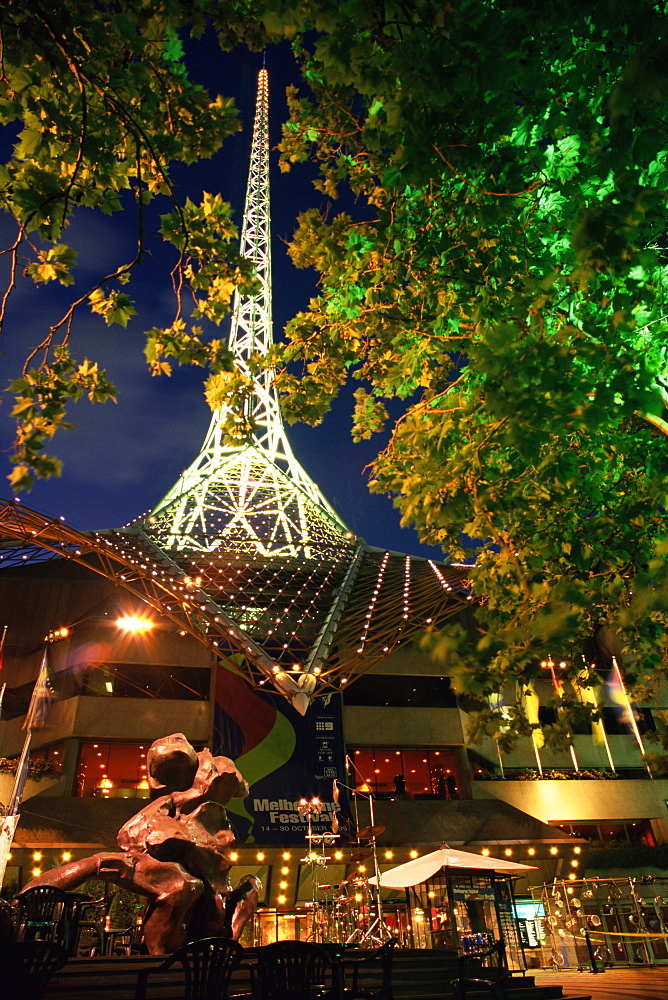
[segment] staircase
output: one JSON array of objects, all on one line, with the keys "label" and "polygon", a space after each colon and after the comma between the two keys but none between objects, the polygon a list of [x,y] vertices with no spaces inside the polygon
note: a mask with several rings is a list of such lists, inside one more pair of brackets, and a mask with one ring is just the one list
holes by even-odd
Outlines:
[{"label": "staircase", "polygon": [[[44,995],[44,1000],[133,1000],[138,972],[148,965],[159,965],[161,960],[147,956],[70,959],[65,967],[53,977]],[[455,956],[436,950],[397,949],[394,953],[392,982],[395,1000],[455,1000],[449,985],[457,976],[457,964]],[[508,1000],[564,1000],[562,989],[558,984],[536,985],[533,975],[507,974],[503,984]],[[147,1000],[178,1000],[183,994],[178,970],[173,970],[153,986],[147,995]],[[248,995],[250,985],[247,971],[241,969],[235,972],[230,991],[230,1000],[237,996]],[[489,993],[471,986],[467,992],[467,1000],[487,1000]],[[568,994],[568,1000],[591,1000],[590,994]],[[360,975],[359,988],[365,988],[364,976]],[[370,978],[366,985],[373,990],[374,983]]]},{"label": "staircase", "polygon": [[[459,975],[456,956],[443,951],[429,950],[396,949],[394,953],[392,977],[394,1000],[448,1000],[452,995],[449,984]],[[561,1000],[564,996],[561,985],[536,985],[534,976],[509,973],[502,981],[508,1000]],[[481,987],[472,986],[467,989],[467,1000],[487,998],[490,994]],[[567,1000],[592,1000],[588,994],[569,995]],[[485,978],[485,970],[481,970],[480,977]]]}]

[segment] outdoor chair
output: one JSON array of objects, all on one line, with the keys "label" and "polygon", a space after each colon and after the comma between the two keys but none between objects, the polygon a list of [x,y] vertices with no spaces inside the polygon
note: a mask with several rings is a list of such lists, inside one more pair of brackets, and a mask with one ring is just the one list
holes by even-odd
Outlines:
[{"label": "outdoor chair", "polygon": [[394,949],[397,940],[391,938],[388,942],[371,952],[353,957],[347,954],[342,955],[343,985],[343,997],[347,1000],[355,1000],[360,997],[369,1000],[393,1000],[392,979],[392,968]]},{"label": "outdoor chair", "polygon": [[250,967],[253,997],[257,1000],[318,1000],[322,998],[337,1000],[342,997],[341,964],[323,948],[315,944],[293,940],[284,940],[261,947],[257,951],[257,964]]},{"label": "outdoor chair", "polygon": [[115,895],[111,895],[80,904],[79,919],[77,927],[77,938],[72,954],[82,957],[93,957],[101,955],[104,949],[104,933],[108,915]]},{"label": "outdoor chair", "polygon": [[30,940],[18,942],[0,949],[0,968],[5,996],[22,1000],[41,1000],[52,975],[63,967],[69,958],[65,947],[50,941]]},{"label": "outdoor chair", "polygon": [[16,908],[16,919],[17,941],[38,939],[51,941],[67,946],[68,927],[66,917],[70,910],[70,900],[66,892],[53,886],[41,885],[23,891],[13,899],[13,904]]},{"label": "outdoor chair", "polygon": [[16,910],[7,903],[4,899],[0,898],[0,947],[6,947],[16,942],[16,933],[15,920]]},{"label": "outdoor chair", "polygon": [[128,956],[139,953],[143,937],[142,928],[134,923],[121,927],[110,927],[105,929],[104,936],[105,943],[104,954],[110,957],[117,956]]},{"label": "outdoor chair", "polygon": [[182,967],[184,979],[183,993],[178,995],[185,1000],[226,1000],[230,977],[241,960],[243,949],[238,943],[226,938],[212,937],[192,942],[179,949],[169,956],[156,968],[144,968],[138,976],[135,1000],[144,1000],[149,979],[155,979],[159,985],[160,975],[179,963]]}]

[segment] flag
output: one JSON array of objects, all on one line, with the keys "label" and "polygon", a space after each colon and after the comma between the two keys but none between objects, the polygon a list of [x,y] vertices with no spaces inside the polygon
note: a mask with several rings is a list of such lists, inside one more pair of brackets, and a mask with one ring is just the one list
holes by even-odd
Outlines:
[{"label": "flag", "polygon": [[595,742],[607,746],[607,736],[605,730],[604,723],[601,714],[595,684],[591,683],[592,678],[596,679],[594,673],[595,669],[595,665],[591,664],[588,670],[584,671],[578,675],[574,682],[574,687],[583,705],[590,705],[599,716],[597,720],[592,719],[591,722],[593,738]]},{"label": "flag", "polygon": [[53,687],[49,678],[47,651],[47,647],[45,647],[40,669],[25,719],[22,728],[30,730],[44,725],[53,695]]},{"label": "flag", "polygon": [[540,702],[534,686],[532,682],[527,683],[518,682],[517,687],[517,695],[526,715],[528,721],[532,728],[532,738],[536,749],[541,749],[545,743],[539,716],[539,710]]},{"label": "flag", "polygon": [[611,704],[619,710],[618,714],[621,721],[632,729],[633,721],[635,717],[632,706],[628,698],[621,674],[616,659],[613,658],[611,667],[607,678],[605,682],[605,688],[607,696]]},{"label": "flag", "polygon": [[11,847],[19,817],[18,815],[13,814],[4,816],[0,818],[0,883],[3,881],[6,870],[8,857]]}]

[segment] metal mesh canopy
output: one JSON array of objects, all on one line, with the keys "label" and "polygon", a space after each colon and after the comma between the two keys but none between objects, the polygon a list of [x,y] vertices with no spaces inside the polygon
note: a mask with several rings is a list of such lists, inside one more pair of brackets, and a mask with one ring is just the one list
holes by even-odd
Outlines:
[{"label": "metal mesh canopy", "polygon": [[[231,657],[253,686],[270,681],[298,707],[305,708],[314,693],[352,681],[428,625],[436,625],[465,608],[471,598],[466,586],[466,570],[371,548],[356,539],[348,539],[339,550],[308,559],[297,556],[252,559],[218,550],[216,554],[185,550],[167,553],[135,525],[121,531],[81,533],[55,518],[33,511],[14,501],[0,505],[0,566],[13,569],[57,556],[83,565],[136,595],[157,612],[222,657]],[[304,691],[304,676],[310,683]]]},{"label": "metal mesh canopy", "polygon": [[223,657],[229,657],[254,686],[271,682],[302,713],[317,692],[349,683],[425,627],[437,625],[466,606],[471,595],[465,590],[466,570],[371,548],[353,536],[291,452],[270,370],[256,372],[252,356],[266,354],[272,343],[268,133],[268,77],[261,69],[240,251],[254,263],[259,288],[254,296],[235,295],[229,342],[238,369],[254,387],[244,417],[253,430],[251,440],[228,440],[221,429],[230,413],[224,406],[215,412],[198,456],[149,515],[120,531],[79,534],[56,520],[7,503],[0,519],[0,565],[15,565],[42,558],[45,552],[77,561],[139,595],[156,610]]},{"label": "metal mesh canopy", "polygon": [[184,477],[184,490],[157,506],[150,516],[138,522],[144,532],[161,548],[174,553],[183,553],[182,562],[199,561],[204,553],[212,556],[223,551],[231,557],[263,558],[267,557],[336,558],[349,544],[352,535],[326,505],[315,501],[313,491],[307,492],[302,482],[283,471],[276,459],[257,446],[235,449],[221,447],[218,457],[207,456],[206,468],[199,475],[194,471]]}]

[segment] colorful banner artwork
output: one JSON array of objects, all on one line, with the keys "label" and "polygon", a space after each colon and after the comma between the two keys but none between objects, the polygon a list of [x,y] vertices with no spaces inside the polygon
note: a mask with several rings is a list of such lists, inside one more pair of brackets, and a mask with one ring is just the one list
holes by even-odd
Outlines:
[{"label": "colorful banner artwork", "polygon": [[323,834],[331,831],[335,808],[339,809],[340,842],[348,842],[348,810],[343,788],[336,808],[333,796],[334,779],[345,780],[340,694],[316,699],[304,717],[296,712],[282,696],[269,690],[254,691],[241,676],[219,663],[217,675],[214,752],[232,758],[249,784],[251,794],[242,802],[234,799],[227,808],[239,843],[279,844],[289,846],[306,845],[306,821],[298,812],[298,800],[318,797],[322,803],[322,813],[312,819],[313,832]]}]

